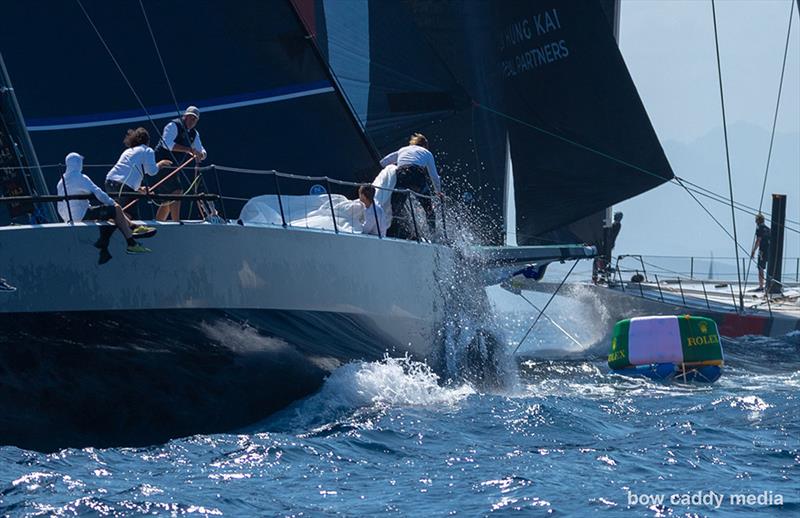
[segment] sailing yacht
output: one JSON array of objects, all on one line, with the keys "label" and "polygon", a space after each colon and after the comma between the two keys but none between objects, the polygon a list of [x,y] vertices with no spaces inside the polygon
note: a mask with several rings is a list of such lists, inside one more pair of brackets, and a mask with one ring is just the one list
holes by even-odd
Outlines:
[{"label": "sailing yacht", "polygon": [[[4,134],[17,152],[3,166],[8,226],[0,227],[0,266],[17,291],[0,295],[0,362],[17,381],[0,389],[0,396],[13,416],[76,396],[69,384],[97,378],[113,382],[123,368],[94,363],[94,357],[124,348],[116,358],[157,353],[176,364],[167,377],[125,372],[131,383],[94,407],[90,423],[56,412],[8,421],[16,442],[46,441],[41,420],[75,432],[68,444],[86,444],[82,426],[93,430],[92,444],[137,442],[245,423],[315,389],[326,374],[346,361],[407,354],[444,369],[443,330],[463,289],[464,272],[510,272],[522,265],[590,258],[595,248],[585,244],[547,243],[547,233],[673,177],[612,36],[614,2],[506,2],[361,1],[344,3],[321,0],[242,1],[228,8],[212,2],[193,3],[189,21],[182,5],[84,0],[50,5],[48,16],[32,18],[25,4],[6,5],[0,47],[7,71],[3,106]],[[31,213],[47,216],[47,198],[9,198],[8,184],[25,185],[24,194],[42,195],[55,185],[63,169],[57,165],[68,151],[79,151],[89,164],[113,164],[126,128],[141,125],[156,133],[188,103],[201,107],[203,142],[214,165],[206,170],[204,190],[221,195],[221,219],[148,222],[158,229],[147,256],[126,256],[117,235],[112,241],[112,262],[97,265],[98,222],[28,222]],[[332,215],[332,229],[287,224],[284,205],[324,193],[332,210],[335,196],[354,197],[356,184],[373,181],[381,155],[400,146],[412,129],[427,132],[443,172],[446,193],[479,225],[477,245],[461,246],[452,219],[430,238],[410,241],[343,232]],[[187,369],[173,352],[217,353],[231,342],[258,348],[261,391],[258,401],[233,418],[229,400],[205,411],[217,414],[198,428],[192,412],[168,419],[117,420],[113,412],[125,405],[146,409],[177,397],[176,379],[210,369],[196,389],[227,386],[239,371],[230,356]],[[239,216],[246,202],[264,194],[278,200],[281,222],[258,223]],[[504,246],[503,196],[513,161],[517,247]],[[33,373],[49,390],[19,398],[24,372]],[[108,165],[84,170],[100,185]],[[186,393],[180,405],[203,405],[203,397]],[[402,42],[386,28],[402,22]],[[138,390],[167,387],[134,397]],[[59,376],[46,375],[57,364]]]}]

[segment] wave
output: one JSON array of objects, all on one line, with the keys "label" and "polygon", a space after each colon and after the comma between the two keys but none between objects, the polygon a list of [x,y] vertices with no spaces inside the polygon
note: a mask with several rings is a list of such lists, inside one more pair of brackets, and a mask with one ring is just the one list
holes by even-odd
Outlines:
[{"label": "wave", "polygon": [[370,362],[353,362],[336,369],[326,380],[322,388],[314,394],[289,406],[250,429],[276,432],[324,435],[346,428],[365,426],[390,409],[404,407],[453,408],[470,395],[476,394],[475,388],[467,383],[452,385],[445,383],[427,364],[415,361],[408,357],[394,358],[386,357],[380,361]]}]

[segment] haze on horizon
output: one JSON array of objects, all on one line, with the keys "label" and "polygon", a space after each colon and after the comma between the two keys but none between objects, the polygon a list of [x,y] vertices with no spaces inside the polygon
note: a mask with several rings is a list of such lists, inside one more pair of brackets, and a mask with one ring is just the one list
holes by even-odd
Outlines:
[{"label": "haze on horizon", "polygon": [[[711,5],[709,0],[622,0],[619,46],[658,136],[677,175],[728,197],[728,188]],[[735,201],[754,207],[759,206],[791,7],[795,0],[716,0],[717,19]],[[613,207],[624,212],[623,228],[614,253],[638,253],[657,255],[734,256],[734,244],[689,195],[678,186],[667,184]],[[787,220],[800,221],[800,22],[795,4],[776,135],[763,206],[765,213],[771,210],[771,193],[788,194]],[[737,228],[741,247],[750,250],[755,226],[751,215],[737,211]],[[730,207],[701,198],[706,207],[732,232]],[[800,257],[800,235],[787,229],[784,256]]]}]

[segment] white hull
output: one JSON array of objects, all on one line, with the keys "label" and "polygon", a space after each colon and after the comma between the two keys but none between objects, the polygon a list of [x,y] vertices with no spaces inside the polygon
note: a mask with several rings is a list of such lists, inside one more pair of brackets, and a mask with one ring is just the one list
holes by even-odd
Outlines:
[{"label": "white hull", "polygon": [[302,229],[206,224],[156,224],[158,235],[142,242],[153,250],[151,254],[127,255],[121,235],[115,232],[110,249],[114,259],[103,265],[97,265],[98,250],[92,247],[99,234],[97,223],[58,224],[35,227],[0,227],[0,262],[2,273],[19,290],[0,296],[0,314],[102,311],[209,309],[231,311],[256,310],[344,314],[355,319],[382,343],[376,345],[388,351],[407,351],[421,358],[429,358],[443,314],[443,295],[436,281],[436,272],[448,268],[454,258],[451,249],[444,246],[356,234],[352,235]]},{"label": "white hull", "polygon": [[328,372],[349,360],[371,360],[408,353],[441,369],[445,296],[440,284],[455,258],[453,249],[439,245],[312,230],[199,223],[157,224],[158,234],[145,242],[152,254],[126,255],[122,235],[115,233],[111,241],[112,261],[98,266],[98,250],[92,246],[99,235],[98,223],[0,228],[0,272],[18,291],[0,293],[0,372],[5,372],[0,389],[0,443],[47,450],[66,446],[150,444],[177,436],[234,429],[259,419],[316,390]]}]

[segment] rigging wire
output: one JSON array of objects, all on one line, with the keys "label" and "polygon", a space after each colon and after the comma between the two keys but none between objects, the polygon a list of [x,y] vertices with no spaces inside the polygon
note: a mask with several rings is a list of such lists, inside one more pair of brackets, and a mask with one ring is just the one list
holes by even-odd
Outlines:
[{"label": "rigging wire", "polygon": [[137,92],[108,45],[87,11],[80,0],[76,0],[76,1],[87,20],[110,57],[129,88],[131,92],[142,109],[150,123],[155,130],[157,135],[160,135],[160,131],[146,107]]},{"label": "rigging wire", "polygon": [[148,29],[152,41],[156,51],[157,56],[159,60],[161,68],[166,80],[177,114],[180,116],[181,112],[176,96],[161,54],[158,45],[142,0],[139,0],[139,4]]},{"label": "rigging wire", "polygon": [[[791,32],[792,23],[794,8],[794,2],[790,2],[790,12],[783,58],[775,109],[767,159],[759,202],[759,214],[761,211],[763,204],[774,141],[783,85]],[[752,254],[748,262],[745,277],[745,285],[748,279],[753,260]],[[751,251],[755,248],[756,238],[754,235]]]},{"label": "rigging wire", "polygon": [[[681,185],[677,180],[686,181],[677,177],[676,176],[676,181],[672,184],[678,185],[686,189],[689,193],[693,192],[699,195],[722,204],[729,206],[730,204],[728,200],[718,195],[712,195]],[[753,209],[747,210],[736,206],[736,210],[753,216],[759,213]],[[784,228],[789,231],[800,234],[800,229],[785,226]],[[791,223],[795,223],[793,220]],[[746,250],[743,247],[742,250]]]},{"label": "rigging wire", "polygon": [[[664,180],[663,176],[626,161],[580,143],[520,119],[478,103],[474,103],[476,107],[481,108],[499,116],[553,137],[580,148],[616,162],[653,177]],[[747,253],[744,248],[740,246],[735,238],[736,232],[732,235],[708,210],[692,193],[692,190],[681,182],[685,182],[711,194],[697,193],[701,195],[732,207],[732,210],[748,211],[744,209],[756,210],[738,202],[732,204],[731,200],[709,190],[676,176],[668,181],[682,187],[698,204],[736,244],[743,252]],[[793,232],[800,233],[799,229],[787,228]],[[526,235],[518,231],[518,235],[523,236]],[[799,225],[799,222],[790,221]]]},{"label": "rigging wire", "polygon": [[736,253],[737,269],[737,274],[739,277],[739,281],[741,284],[741,276],[738,272],[739,267],[738,264],[739,260],[738,251],[741,248],[744,252],[744,248],[739,244],[734,235],[731,234],[724,226],[703,204],[700,200],[696,198],[692,192],[688,189],[686,189],[687,193],[691,196],[706,213],[722,230],[726,234],[734,241]]},{"label": "rigging wire", "polygon": [[501,112],[482,104],[475,102],[474,105],[489,112],[517,123],[582,149],[593,153],[653,177],[663,181],[668,181],[669,179],[663,176],[634,164],[589,146],[585,145],[554,132],[540,127],[505,113]]},{"label": "rigging wire", "polygon": [[[701,186],[686,179],[681,177],[680,180],[694,188],[695,192],[709,198],[729,205],[729,200],[711,190]],[[737,210],[753,215],[757,215],[760,211],[764,216],[771,216],[770,213],[761,211],[757,208],[747,205],[737,201],[735,204]],[[786,221],[793,224],[800,225],[800,221],[792,220],[787,218]]]},{"label": "rigging wire", "polygon": [[512,353],[512,357],[517,352],[519,348],[524,342],[527,338],[535,326],[550,304],[561,288],[565,283],[577,265],[579,261],[575,260],[572,266],[569,271],[566,275],[562,280],[549,299],[539,313],[534,321],[528,329],[523,337],[517,345]]},{"label": "rigging wire", "polygon": [[[161,54],[160,49],[151,26],[147,13],[142,0],[139,0],[139,4],[149,32],[154,47],[163,73],[173,101],[178,117],[182,115],[174,90]],[[182,188],[185,183],[190,183],[189,187],[184,193],[184,195],[189,193],[194,186],[196,194],[196,186],[199,179],[202,184],[205,191],[209,191],[205,178],[199,171],[199,160],[194,163],[195,177],[194,181],[190,182],[183,170],[177,177],[178,181]],[[174,164],[179,162],[175,154],[171,149],[167,149]],[[157,205],[160,207],[164,205],[170,205],[174,203],[174,200],[165,204]],[[190,205],[190,218],[192,205]],[[201,204],[198,199],[198,206]]]},{"label": "rigging wire", "polygon": [[723,88],[723,83],[721,71],[716,14],[715,5],[715,0],[711,1],[714,29],[714,36],[720,95],[726,156],[727,172],[730,198],[734,245],[737,265],[737,273],[739,292],[740,306],[743,311],[744,304],[741,275],[739,261],[739,246],[737,236],[736,220],[735,215],[733,191],[728,138]]},{"label": "rigging wire", "polygon": [[790,38],[794,8],[794,3],[790,1],[790,7],[789,20],[787,32],[782,65],[777,96],[770,141],[763,182],[760,196],[759,213],[762,207],[770,164],[778,116],[785,73],[786,64],[788,53]]},{"label": "rigging wire", "polygon": [[[543,316],[549,321],[560,331],[573,342],[580,347],[584,347],[576,338],[560,325],[552,318],[545,314]],[[537,311],[541,311],[541,309],[537,306],[521,292],[518,295]]]}]

